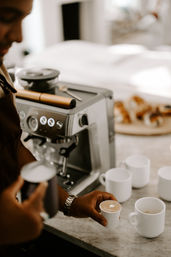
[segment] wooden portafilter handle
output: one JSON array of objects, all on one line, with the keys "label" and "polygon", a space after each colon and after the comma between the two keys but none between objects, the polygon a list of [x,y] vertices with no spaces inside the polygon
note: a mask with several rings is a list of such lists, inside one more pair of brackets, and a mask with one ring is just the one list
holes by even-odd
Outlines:
[{"label": "wooden portafilter handle", "polygon": [[74,108],[76,105],[76,100],[70,97],[66,97],[50,94],[46,93],[42,93],[34,91],[26,90],[17,90],[16,97],[25,99],[38,102],[43,103],[50,105],[51,105],[68,109]]}]

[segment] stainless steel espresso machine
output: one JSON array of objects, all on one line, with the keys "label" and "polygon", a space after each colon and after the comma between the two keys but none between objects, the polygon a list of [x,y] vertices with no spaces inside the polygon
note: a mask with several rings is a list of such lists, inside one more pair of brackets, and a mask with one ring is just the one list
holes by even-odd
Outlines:
[{"label": "stainless steel espresso machine", "polygon": [[[92,190],[98,183],[99,174],[115,166],[114,137],[113,95],[110,90],[71,83],[56,80],[59,74],[53,70],[43,69],[36,71],[31,71],[26,69],[18,74],[18,83],[24,86],[23,94],[16,94],[16,105],[20,118],[22,131],[26,134],[24,141],[32,141],[32,152],[38,160],[44,159],[54,165],[55,165],[59,184],[69,192],[75,194],[81,194]],[[72,99],[72,104],[64,105],[48,100],[56,96],[63,97],[66,99]],[[25,92],[31,93],[31,97],[25,97]],[[45,94],[48,101],[42,99]],[[65,92],[60,90],[65,86]],[[33,97],[32,93],[35,93]]]}]

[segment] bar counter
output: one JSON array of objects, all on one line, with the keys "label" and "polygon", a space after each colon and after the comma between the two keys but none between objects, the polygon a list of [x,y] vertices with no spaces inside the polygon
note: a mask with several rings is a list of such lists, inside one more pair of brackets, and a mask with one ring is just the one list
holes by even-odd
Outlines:
[{"label": "bar counter", "polygon": [[[116,257],[136,257],[140,256],[142,257],[146,256],[155,257],[171,257],[171,202],[166,202],[166,219],[164,232],[158,238],[149,239],[139,236],[128,220],[128,216],[130,212],[134,211],[134,204],[137,199],[146,196],[153,196],[158,197],[157,186],[158,179],[157,174],[159,167],[171,165],[171,135],[151,136],[135,136],[116,134],[115,136],[116,166],[118,166],[120,162],[128,156],[137,153],[146,155],[151,161],[151,168],[150,183],[146,186],[140,189],[133,189],[131,198],[122,204],[120,223],[119,227],[113,232],[111,232],[90,218],[80,218],[66,217],[60,211],[56,216],[45,223],[45,230],[46,230],[58,236],[99,256]],[[100,185],[97,189],[104,190],[104,187]]]}]

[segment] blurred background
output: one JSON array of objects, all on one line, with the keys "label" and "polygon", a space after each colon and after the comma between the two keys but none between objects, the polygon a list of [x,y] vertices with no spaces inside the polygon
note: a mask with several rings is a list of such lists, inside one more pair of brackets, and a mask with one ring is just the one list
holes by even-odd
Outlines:
[{"label": "blurred background", "polygon": [[170,27],[171,21],[171,0],[97,0],[35,0],[32,14],[26,18],[23,24],[23,42],[20,44],[14,44],[13,47],[6,58],[7,65],[21,65],[22,60],[26,55],[40,52],[50,46],[62,41],[75,39],[84,40],[97,43],[108,44],[131,43],[142,44],[148,47],[154,47],[162,45],[171,45],[171,39]]},{"label": "blurred background", "polygon": [[155,95],[167,97],[171,95],[171,35],[170,31],[171,23],[171,0],[49,0],[35,0],[32,13],[24,20],[23,27],[23,42],[19,44],[14,44],[5,58],[5,63],[7,67],[39,66],[58,69],[61,74],[60,78],[65,81],[97,86],[106,87],[114,91],[116,97],[127,96],[131,89]]}]

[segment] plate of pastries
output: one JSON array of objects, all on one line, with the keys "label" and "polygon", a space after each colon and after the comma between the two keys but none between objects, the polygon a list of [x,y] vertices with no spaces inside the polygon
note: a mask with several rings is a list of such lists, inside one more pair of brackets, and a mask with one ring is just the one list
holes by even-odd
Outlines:
[{"label": "plate of pastries", "polygon": [[156,135],[167,134],[171,133],[171,105],[167,104],[149,103],[151,102],[147,101],[142,97],[138,95],[133,95],[124,101],[120,100],[115,101],[114,105],[114,109],[115,131],[116,133],[136,135]]}]

